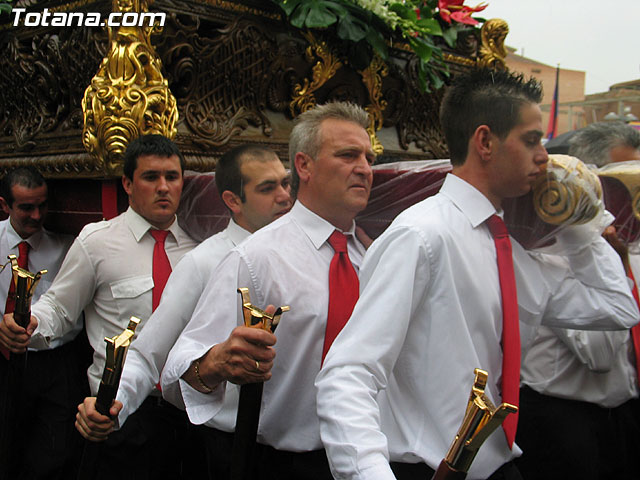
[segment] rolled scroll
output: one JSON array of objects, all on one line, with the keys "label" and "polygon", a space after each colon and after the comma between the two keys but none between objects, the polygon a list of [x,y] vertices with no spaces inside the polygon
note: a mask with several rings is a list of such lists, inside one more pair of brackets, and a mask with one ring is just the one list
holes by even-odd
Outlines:
[{"label": "rolled scroll", "polygon": [[583,162],[576,158],[566,155],[550,155],[545,174],[540,176],[533,186],[533,203],[537,214],[544,222],[554,225],[575,225],[587,223],[596,217],[603,207],[603,196],[600,181],[596,173],[585,166]]}]

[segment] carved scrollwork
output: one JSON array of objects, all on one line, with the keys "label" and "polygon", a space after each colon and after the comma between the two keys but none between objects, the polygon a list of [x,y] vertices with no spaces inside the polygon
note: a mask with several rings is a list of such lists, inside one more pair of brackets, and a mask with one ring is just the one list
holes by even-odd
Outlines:
[{"label": "carved scrollwork", "polygon": [[408,151],[412,142],[423,154],[423,158],[446,158],[448,154],[447,146],[439,126],[439,107],[443,94],[442,90],[429,93],[425,93],[420,90],[418,76],[418,57],[411,55],[404,58],[402,62],[392,63],[390,75],[392,79],[387,87],[383,87],[384,97],[388,102],[385,112],[385,127],[395,127],[400,147]]},{"label": "carved scrollwork", "polygon": [[[390,44],[390,57],[385,63],[376,59],[362,71],[344,58],[347,50],[328,30],[305,34],[287,24],[277,6],[257,0],[154,0],[154,11],[167,13],[164,31],[149,40],[149,30],[84,27],[70,28],[21,28],[0,26],[0,105],[0,157],[3,167],[30,160],[50,176],[110,176],[119,174],[118,156],[131,138],[141,133],[163,131],[172,134],[189,160],[189,168],[212,169],[219,155],[241,141],[268,144],[286,156],[290,120],[315,104],[344,99],[364,106],[371,115],[370,133],[384,131],[385,158],[445,158],[448,154],[437,116],[442,92],[422,93],[418,81],[416,57],[403,41]],[[479,32],[463,31],[453,49],[441,42],[442,54],[453,76],[479,64]],[[32,10],[46,6],[51,11],[99,11],[106,16],[115,4],[101,0],[19,0],[32,4]],[[499,64],[507,27],[490,20],[482,35],[484,63]],[[86,129],[85,140],[103,153],[87,154],[82,144],[83,106],[87,109],[87,120],[95,126]],[[116,0],[122,8],[146,7],[150,0]],[[88,84],[91,94],[82,100]],[[99,78],[92,78],[100,65]]]},{"label": "carved scrollwork", "polygon": [[388,75],[389,69],[386,63],[376,54],[367,69],[359,72],[362,77],[363,82],[368,91],[371,102],[365,109],[369,114],[370,120],[370,124],[367,130],[372,142],[372,148],[376,154],[382,154],[384,150],[382,145],[377,137],[376,132],[382,128],[384,119],[383,112],[387,105],[387,101],[382,98],[382,78]]},{"label": "carved scrollwork", "polygon": [[480,57],[478,61],[478,66],[496,69],[507,69],[505,61],[508,52],[504,44],[509,30],[507,22],[501,19],[491,19],[484,24],[481,30],[481,35],[482,43],[480,49]]},{"label": "carved scrollwork", "polygon": [[[83,144],[107,174],[116,174],[121,171],[124,153],[129,142],[142,134],[157,133],[173,138],[177,131],[178,112],[175,101],[161,72],[161,62],[149,40],[155,27],[109,27],[110,49],[85,92],[82,104],[84,115]],[[144,0],[113,0],[113,12],[148,12],[148,3]]]},{"label": "carved scrollwork", "polygon": [[183,120],[183,126],[191,133],[184,138],[199,150],[209,150],[223,146],[250,126],[259,127],[265,137],[272,134],[272,125],[265,114],[268,85],[268,73],[274,60],[277,48],[276,43],[260,23],[238,17],[222,28],[212,28],[210,23],[205,30],[197,20],[185,24],[183,20],[172,17],[174,32],[162,39],[158,46],[174,91],[177,96]]},{"label": "carved scrollwork", "polygon": [[185,107],[185,119],[191,129],[212,145],[219,146],[227,143],[229,139],[247,128],[249,124],[262,127],[262,132],[266,135],[270,135],[272,131],[270,123],[264,114],[264,75],[273,57],[267,53],[274,45],[260,26],[252,22],[241,21],[237,20],[219,32],[219,37],[207,42],[205,48],[197,52],[200,59],[197,87],[198,93],[188,101]]},{"label": "carved scrollwork", "polygon": [[324,40],[317,40],[312,33],[307,31],[303,34],[309,43],[309,45],[306,50],[306,56],[309,62],[313,62],[314,58],[319,58],[312,70],[313,73],[311,82],[308,78],[304,79],[303,84],[297,84],[294,89],[290,106],[290,113],[294,117],[300,113],[308,110],[317,104],[313,93],[322,87],[342,67],[342,63]]}]

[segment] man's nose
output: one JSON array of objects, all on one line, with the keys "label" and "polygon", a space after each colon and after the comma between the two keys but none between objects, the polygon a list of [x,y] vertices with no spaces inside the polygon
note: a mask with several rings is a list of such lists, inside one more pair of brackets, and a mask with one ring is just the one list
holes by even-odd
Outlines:
[{"label": "man's nose", "polygon": [[168,191],[169,187],[168,181],[167,180],[165,176],[160,176],[158,180],[157,186],[157,190],[160,191]]},{"label": "man's nose", "polygon": [[289,202],[291,200],[290,189],[291,191],[290,186],[283,186],[281,185],[277,187],[276,198],[275,196],[276,203],[280,203],[280,204]]}]

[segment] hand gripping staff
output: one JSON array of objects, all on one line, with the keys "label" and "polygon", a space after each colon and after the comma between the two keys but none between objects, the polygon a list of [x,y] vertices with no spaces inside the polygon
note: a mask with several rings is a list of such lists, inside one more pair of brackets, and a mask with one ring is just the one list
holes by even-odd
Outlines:
[{"label": "hand gripping staff", "polygon": [[97,395],[96,404],[96,410],[103,415],[109,416],[109,410],[116,396],[127,352],[140,320],[139,318],[132,316],[126,329],[120,334],[111,338],[105,336],[106,348],[106,360],[102,378]]},{"label": "hand gripping staff", "polygon": [[[132,315],[125,330],[120,334],[113,337],[105,337],[106,347],[106,359],[102,377],[97,394],[95,407],[98,412],[106,416],[110,416],[109,410],[116,396],[127,352],[140,319]],[[83,453],[77,479],[82,480],[92,480],[96,477],[97,460],[104,444],[87,441]]]},{"label": "hand gripping staff", "polygon": [[463,421],[449,450],[431,480],[460,480],[464,479],[479,449],[490,434],[500,426],[508,414],[517,412],[518,407],[504,402],[496,408],[484,393],[489,373],[480,369],[474,369],[475,377]]},{"label": "hand gripping staff", "polygon": [[[15,322],[22,327],[26,328],[30,322],[31,314],[31,302],[37,285],[42,275],[46,274],[48,270],[41,270],[35,274],[18,265],[18,258],[12,254],[7,257],[11,266],[12,278],[8,295],[9,301],[14,303],[13,313]],[[19,372],[21,375],[26,366],[27,352],[20,354],[10,353],[10,360],[14,372]]]},{"label": "hand gripping staff", "polygon": [[26,269],[22,268],[18,265],[18,258],[14,255],[7,255],[11,264],[12,276],[12,280],[15,286],[15,300],[14,319],[20,326],[25,327],[29,324],[31,313],[31,301],[36,287],[42,275],[46,274],[48,270],[42,270],[34,274]]},{"label": "hand gripping staff", "polygon": [[[255,466],[255,447],[263,387],[263,382],[242,385],[240,391],[231,462],[231,480],[250,480],[254,478]],[[238,288],[238,292],[242,298],[243,317],[245,326],[253,328],[258,328],[274,333],[283,312],[289,311],[289,306],[278,307],[272,316],[264,311],[252,305],[248,288]]]}]

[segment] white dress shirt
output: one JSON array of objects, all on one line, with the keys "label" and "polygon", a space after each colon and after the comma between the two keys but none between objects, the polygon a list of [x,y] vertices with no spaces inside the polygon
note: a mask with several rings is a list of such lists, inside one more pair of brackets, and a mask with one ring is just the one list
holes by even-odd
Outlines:
[{"label": "white dress shirt", "polygon": [[[541,326],[533,343],[524,356],[521,372],[521,382],[539,393],[550,396],[593,403],[605,408],[614,408],[631,399],[638,397],[638,385],[633,344],[630,331],[589,331],[560,329]],[[640,278],[640,256],[630,254],[629,259],[635,278]]]},{"label": "white dress shirt", "polygon": [[[28,257],[28,270],[35,273],[46,268],[47,273],[40,278],[32,298],[34,304],[42,294],[47,291],[57,274],[73,239],[70,235],[55,234],[43,229],[25,240],[20,237],[11,224],[9,219],[0,222],[0,262],[5,263],[8,255],[13,254],[19,257],[18,244],[26,240],[30,247]],[[0,273],[0,304],[3,314],[12,275],[10,263]],[[51,342],[48,348],[56,348],[74,339],[82,327],[82,322],[78,322],[77,326],[62,337]]]},{"label": "white dress shirt", "polygon": [[[334,343],[316,380],[322,437],[335,479],[394,479],[388,461],[425,462],[434,470],[445,455],[461,423],[477,367],[488,371],[487,396],[500,405],[502,312],[495,246],[485,220],[497,211],[477,189],[450,173],[438,194],[402,212],[368,250],[361,271],[361,296],[349,321]],[[571,269],[559,269],[530,254],[511,238],[518,295],[522,347],[526,347],[540,321],[568,326],[628,328],[636,322],[638,315],[618,256],[602,238],[569,258]],[[501,428],[486,440],[471,467],[468,479],[488,478],[500,466],[521,453],[517,446],[510,450]]]},{"label": "white dress shirt", "polygon": [[[171,388],[172,383],[178,382],[192,423],[220,427],[214,418],[224,406],[226,381],[222,383],[210,394],[199,393],[180,378],[194,360],[201,357],[214,345],[226,340],[233,328],[243,324],[241,300],[236,287],[249,287],[252,303],[261,307],[271,304],[278,306],[290,305],[290,311],[283,314],[276,332],[276,355],[271,379],[264,384],[257,441],[281,450],[294,451],[309,451],[322,448],[316,411],[314,379],[320,368],[328,306],[328,284],[329,266],[335,252],[326,241],[336,228],[309,210],[298,200],[289,213],[260,230],[230,252],[215,271],[189,323],[171,351],[162,376],[163,389]],[[355,237],[353,224],[349,232],[348,254],[357,272],[365,249]]]},{"label": "white dress shirt", "polygon": [[[117,397],[124,405],[118,417],[119,425],[123,424],[130,414],[136,411],[158,382],[169,351],[190,319],[198,301],[214,269],[229,251],[250,235],[248,231],[238,226],[232,218],[226,229],[210,237],[186,254],[172,272],[164,289],[161,302],[148,320],[143,331],[132,344],[128,352],[119,387]],[[178,406],[183,406],[179,390],[170,388],[162,392],[164,397]],[[231,414],[235,423],[235,409]]]},{"label": "white dress shirt", "polygon": [[[87,371],[92,395],[96,394],[105,364],[105,345],[104,338],[119,335],[126,327],[131,316],[135,315],[142,320],[135,333],[139,336],[152,311],[152,263],[155,241],[148,231],[153,227],[130,207],[126,212],[108,221],[97,222],[85,226],[72,245],[61,267],[58,275],[48,291],[32,307],[32,313],[38,320],[38,326],[33,335],[31,342],[34,346],[48,343],[52,339],[60,337],[76,326],[79,315],[84,309],[88,338],[94,351],[92,364]],[[183,255],[195,246],[195,242],[174,221],[165,242],[165,250],[172,266],[176,265]]]},{"label": "white dress shirt", "polygon": [[604,332],[558,329],[541,326],[533,343],[524,356],[521,371],[521,383],[528,386],[539,393],[555,397],[593,403],[605,408],[614,408],[629,400],[638,396],[637,380],[631,335],[629,330]]}]

